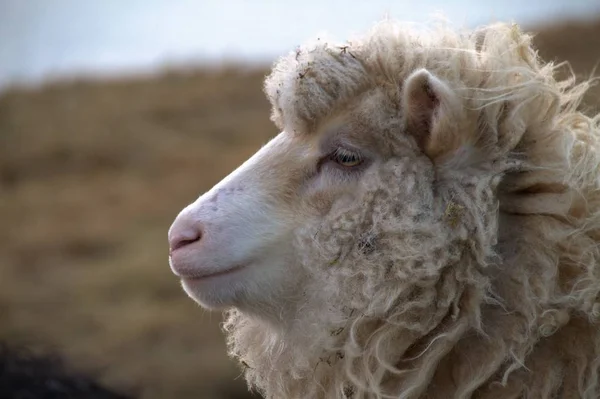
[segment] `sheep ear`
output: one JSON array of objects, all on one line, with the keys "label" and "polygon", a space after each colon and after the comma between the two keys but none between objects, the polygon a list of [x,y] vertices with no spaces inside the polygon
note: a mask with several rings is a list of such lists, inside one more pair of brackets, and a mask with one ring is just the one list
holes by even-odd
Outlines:
[{"label": "sheep ear", "polygon": [[[451,128],[449,124],[459,101],[451,89],[443,82],[425,69],[419,69],[411,74],[405,81],[402,96],[402,102],[406,123],[406,129],[409,134],[413,135],[422,151],[431,158],[436,158],[451,149]],[[444,137],[445,133],[449,137]]]}]

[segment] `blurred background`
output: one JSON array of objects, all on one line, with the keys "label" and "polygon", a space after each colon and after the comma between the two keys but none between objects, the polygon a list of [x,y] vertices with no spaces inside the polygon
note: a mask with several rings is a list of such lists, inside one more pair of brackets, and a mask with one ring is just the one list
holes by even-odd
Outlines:
[{"label": "blurred background", "polygon": [[[544,60],[568,60],[579,77],[589,77],[600,60],[600,0],[507,0],[492,3],[478,0],[349,2],[320,0],[274,1],[60,0],[0,0],[0,223],[0,341],[62,355],[73,368],[91,373],[105,386],[145,398],[196,398],[219,399],[249,398],[239,369],[226,356],[225,342],[220,330],[221,314],[205,312],[186,297],[168,267],[167,230],[178,211],[226,175],[277,132],[269,120],[269,106],[261,90],[262,81],[273,59],[324,30],[341,41],[385,16],[423,23],[439,11],[459,26],[475,27],[491,21],[514,21],[536,33],[535,41]],[[600,110],[600,92],[597,88],[589,94],[585,105],[591,113]]]}]

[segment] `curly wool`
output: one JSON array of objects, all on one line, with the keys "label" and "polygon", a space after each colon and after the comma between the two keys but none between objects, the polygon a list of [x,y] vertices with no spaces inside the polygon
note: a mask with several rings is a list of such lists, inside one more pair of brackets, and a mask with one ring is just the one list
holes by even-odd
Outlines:
[{"label": "curly wool", "polygon": [[[324,220],[310,224],[297,234],[298,262],[327,288],[307,286],[303,305],[290,328],[274,328],[235,310],[229,311],[225,325],[231,355],[243,363],[247,382],[268,398],[501,398],[600,397],[600,241],[599,116],[591,118],[577,110],[591,80],[575,85],[574,79],[555,80],[556,65],[539,60],[529,37],[513,25],[495,24],[473,32],[457,32],[443,28],[420,32],[392,21],[384,21],[364,36],[338,47],[320,39],[279,60],[264,86],[273,107],[272,119],[281,130],[307,134],[324,119],[342,111],[351,100],[380,87],[387,95],[374,100],[381,110],[397,108],[397,91],[410,73],[424,67],[451,87],[460,102],[440,121],[453,145],[449,156],[431,160],[416,149],[410,138],[400,138],[393,157],[364,180],[355,203],[334,206]],[[370,124],[392,131],[397,127],[384,111],[364,113]]]}]

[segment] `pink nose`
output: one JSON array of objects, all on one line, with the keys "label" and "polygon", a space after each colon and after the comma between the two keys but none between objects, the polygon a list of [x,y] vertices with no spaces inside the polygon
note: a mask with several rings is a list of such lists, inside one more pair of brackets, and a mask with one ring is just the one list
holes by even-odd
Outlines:
[{"label": "pink nose", "polygon": [[191,225],[180,220],[175,222],[171,229],[169,235],[169,239],[170,253],[201,240],[203,234],[201,229],[199,225],[195,224]]}]

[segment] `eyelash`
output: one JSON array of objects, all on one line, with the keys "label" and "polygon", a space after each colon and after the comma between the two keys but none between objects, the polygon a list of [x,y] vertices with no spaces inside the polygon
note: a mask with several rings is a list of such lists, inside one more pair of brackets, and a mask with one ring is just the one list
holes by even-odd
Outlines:
[{"label": "eyelash", "polygon": [[329,159],[333,161],[339,165],[345,168],[352,168],[360,165],[363,161],[362,157],[358,153],[342,148],[338,148],[330,155]]}]

